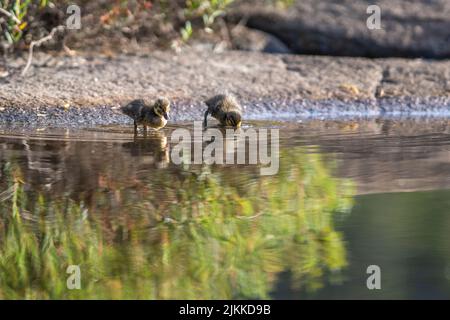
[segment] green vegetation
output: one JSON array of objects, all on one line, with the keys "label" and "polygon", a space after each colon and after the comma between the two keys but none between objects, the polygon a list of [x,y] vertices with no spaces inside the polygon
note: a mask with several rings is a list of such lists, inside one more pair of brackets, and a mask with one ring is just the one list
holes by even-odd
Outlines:
[{"label": "green vegetation", "polygon": [[[65,196],[51,196],[30,190],[19,167],[10,163],[2,175],[7,177],[7,192],[0,194],[0,299],[18,298],[68,299],[89,298],[159,299],[180,298],[191,299],[268,298],[280,271],[290,271],[295,283],[309,290],[316,290],[330,274],[337,275],[346,265],[346,252],[341,235],[333,229],[334,215],[349,212],[352,205],[352,188],[347,181],[332,179],[321,155],[307,153],[301,147],[282,152],[279,175],[261,178],[249,168],[236,172],[228,168],[205,167],[199,170],[172,172],[168,180],[169,169],[156,170],[138,189],[119,187],[106,194],[101,188],[93,191],[93,205]],[[68,290],[66,286],[68,265],[79,265],[81,269],[81,290]],[[116,200],[111,199],[110,193],[115,195]]]},{"label": "green vegetation", "polygon": [[[159,24],[170,23],[174,29],[181,23],[184,27],[180,30],[183,40],[189,39],[193,32],[191,20],[201,19],[206,29],[210,31],[217,17],[224,15],[227,8],[234,0],[175,0],[171,1],[163,0],[146,1],[130,0],[123,1],[111,1],[109,5],[93,5],[81,0],[78,4],[83,7],[82,12],[91,11],[91,13],[99,17],[97,23],[108,27],[114,26],[119,29],[124,27],[145,24],[144,19],[151,18],[156,19]],[[3,23],[0,22],[0,29],[5,40],[11,45],[18,43],[27,32],[36,33],[32,28],[38,29],[44,26],[48,21],[43,21],[47,19],[56,20],[65,14],[65,9],[70,2],[63,0],[56,0],[52,1],[44,0],[1,0],[0,7],[11,16],[0,15],[0,19],[3,18]],[[48,7],[57,9],[47,12],[53,16],[42,17],[43,11]],[[177,16],[186,17],[180,20]]]},{"label": "green vegetation", "polygon": [[[232,4],[238,4],[241,0],[117,0],[106,2],[96,2],[84,0],[80,0],[75,3],[81,7],[82,19],[82,29],[75,32],[67,32],[63,37],[70,38],[68,43],[76,47],[84,45],[90,47],[94,42],[98,46],[108,43],[117,43],[116,39],[133,38],[138,40],[145,39],[145,43],[167,47],[167,43],[179,39],[187,41],[200,30],[220,37],[221,32],[214,32],[224,27],[224,23],[217,24],[218,18],[225,16]],[[67,6],[74,3],[67,0],[0,0],[0,32],[2,36],[0,41],[4,44],[0,48],[23,49],[32,41],[48,35],[52,28],[65,23]],[[286,8],[294,3],[294,0],[267,0],[266,5],[274,5],[280,8]],[[97,41],[104,38],[105,43]],[[91,43],[91,39],[97,39]]]},{"label": "green vegetation", "polygon": [[224,15],[227,8],[234,0],[186,0],[186,10],[188,18],[193,18],[201,16],[205,27],[208,28],[213,25],[216,18],[222,15]]},{"label": "green vegetation", "polygon": [[192,25],[190,21],[187,21],[184,27],[184,28],[181,29],[181,33],[183,41],[188,41],[191,37],[193,33],[193,30]]},{"label": "green vegetation", "polygon": [[24,31],[28,26],[29,22],[29,12],[35,13],[35,12],[48,6],[49,2],[48,0],[31,1],[32,0],[2,0],[0,3],[0,8],[5,10],[5,12],[8,12],[10,16],[2,15],[0,13],[0,19],[3,18],[5,22],[4,25],[0,25],[0,30],[2,30],[6,41],[10,44],[16,43],[23,37]]},{"label": "green vegetation", "polygon": [[296,0],[269,0],[269,2],[270,2],[281,8],[287,8],[291,6],[295,3]]}]

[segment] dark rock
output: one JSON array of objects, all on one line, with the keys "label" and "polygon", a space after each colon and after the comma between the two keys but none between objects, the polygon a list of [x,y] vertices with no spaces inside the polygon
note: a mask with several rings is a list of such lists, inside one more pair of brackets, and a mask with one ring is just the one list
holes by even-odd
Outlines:
[{"label": "dark rock", "polygon": [[[258,29],[276,36],[294,52],[302,54],[316,54],[342,56],[384,57],[403,57],[450,58],[450,0],[419,0],[415,1],[393,0],[301,0],[287,10],[278,10],[252,4],[247,2],[237,7],[228,15],[228,19],[233,22],[246,21],[248,27]],[[378,5],[381,9],[381,30],[370,30],[365,23],[370,15],[366,13],[368,5]]]},{"label": "dark rock", "polygon": [[233,46],[235,49],[249,51],[256,51],[268,53],[273,53],[288,54],[292,52],[289,49],[281,40],[276,37],[272,35],[258,30],[250,29],[244,26],[238,26],[233,29],[231,33]]}]

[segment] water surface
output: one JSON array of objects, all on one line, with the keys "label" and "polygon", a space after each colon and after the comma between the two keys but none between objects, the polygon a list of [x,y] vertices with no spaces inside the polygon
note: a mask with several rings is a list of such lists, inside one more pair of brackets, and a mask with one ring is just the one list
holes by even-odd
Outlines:
[{"label": "water surface", "polygon": [[[191,124],[172,125],[155,134],[134,137],[129,127],[100,127],[81,129],[0,127],[0,298],[60,298],[215,299],[241,298],[296,299],[323,298],[450,298],[450,122],[446,119],[378,119],[357,121],[251,122],[243,128],[278,128],[280,132],[280,168],[277,175],[261,177],[258,165],[175,165],[171,160],[171,133],[178,128],[192,129]],[[382,290],[368,290],[366,268],[370,265],[381,266]],[[78,265],[81,271],[81,290],[68,290],[66,282],[68,265]]]}]

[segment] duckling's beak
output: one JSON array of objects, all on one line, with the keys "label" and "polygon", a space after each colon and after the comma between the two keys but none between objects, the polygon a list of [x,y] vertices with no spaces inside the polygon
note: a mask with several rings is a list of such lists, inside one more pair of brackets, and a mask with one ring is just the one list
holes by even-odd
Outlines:
[{"label": "duckling's beak", "polygon": [[169,120],[169,116],[167,112],[165,112],[164,111],[163,116],[166,120]]}]

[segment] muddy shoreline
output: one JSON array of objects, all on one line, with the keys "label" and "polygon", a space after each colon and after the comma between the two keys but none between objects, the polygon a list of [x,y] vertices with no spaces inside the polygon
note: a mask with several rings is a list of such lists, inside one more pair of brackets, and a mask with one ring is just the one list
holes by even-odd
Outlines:
[{"label": "muddy shoreline", "polygon": [[191,49],[178,53],[160,51],[146,55],[119,55],[114,57],[84,56],[53,56],[46,54],[37,54],[33,66],[25,77],[19,76],[24,63],[23,57],[3,62],[4,75],[0,80],[0,124],[83,126],[128,123],[129,119],[120,113],[119,107],[132,99],[141,98],[151,100],[163,94],[173,100],[172,121],[201,120],[205,107],[202,102],[210,95],[226,91],[235,94],[243,105],[246,119],[258,120],[327,119],[402,116],[450,117],[450,60],[437,61],[418,59],[376,59],[316,56],[302,56],[232,51],[217,53],[206,50]]},{"label": "muddy shoreline", "polygon": [[[392,119],[450,119],[450,101],[443,101],[439,99],[426,99],[422,101],[393,100],[387,101],[361,101],[348,103],[341,101],[302,101],[290,103],[266,102],[244,103],[245,120],[270,120],[292,122],[314,120],[356,120],[377,118]],[[106,106],[94,106],[87,108],[82,107],[66,109],[62,107],[49,106],[30,109],[21,107],[6,108],[0,112],[0,125],[13,125],[23,127],[49,126],[58,127],[87,127],[99,125],[132,124],[131,119],[121,113],[117,109]],[[178,102],[174,104],[171,119],[174,123],[186,121],[201,121],[203,116],[203,106],[199,104],[185,104]]]}]

